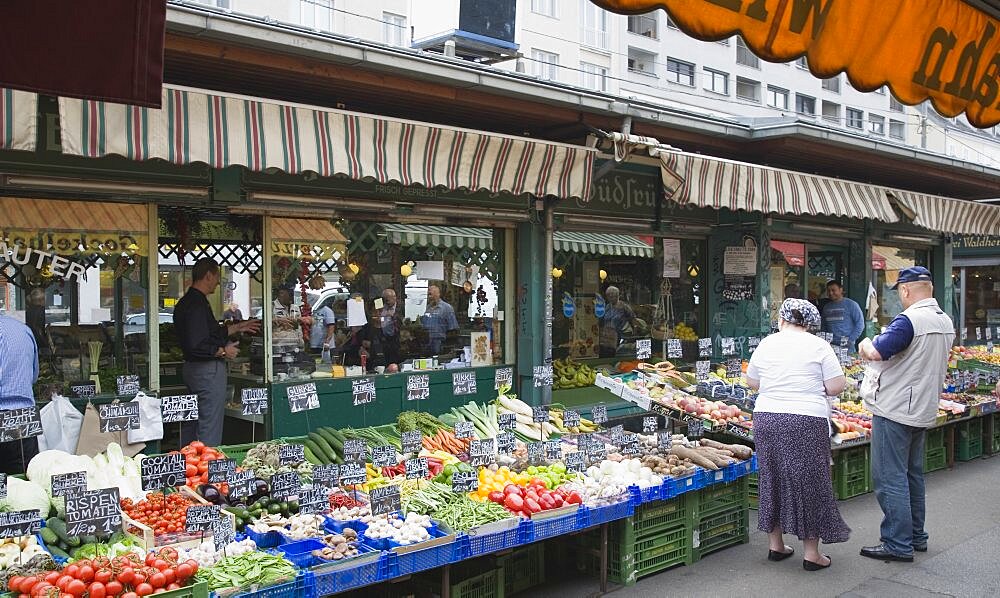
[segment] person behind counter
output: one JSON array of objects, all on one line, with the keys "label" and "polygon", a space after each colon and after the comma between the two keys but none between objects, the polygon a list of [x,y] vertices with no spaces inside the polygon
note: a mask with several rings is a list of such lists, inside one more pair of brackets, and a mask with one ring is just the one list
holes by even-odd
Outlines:
[{"label": "person behind counter", "polygon": [[635,313],[628,304],[620,299],[620,290],[614,286],[609,286],[605,291],[605,311],[603,316],[599,318],[600,326],[599,353],[601,357],[614,357],[625,333],[626,327],[630,327],[636,319]]},{"label": "person behind counter", "polygon": [[334,312],[329,305],[324,305],[312,313],[313,321],[310,338],[310,344],[313,353],[321,353],[325,350],[336,348],[335,334],[336,336],[336,317]]},{"label": "person behind counter", "polygon": [[225,326],[220,324],[213,314],[207,296],[215,292],[221,280],[219,266],[212,258],[201,258],[192,267],[192,284],[174,309],[174,325],[177,338],[184,355],[182,377],[189,391],[198,395],[199,407],[199,417],[198,421],[183,422],[181,432],[181,444],[185,445],[197,439],[211,446],[222,444],[222,437],[226,397],[227,371],[225,360],[233,359],[239,354],[238,343],[229,340],[229,336],[244,332],[255,334],[260,330],[260,322],[256,320],[247,320]]},{"label": "person behind counter", "polygon": [[428,288],[428,298],[426,310],[421,319],[421,323],[427,332],[428,336],[427,354],[432,356],[441,354],[444,343],[449,333],[460,328],[454,310],[451,305],[441,299],[441,291],[439,286],[431,284]]},{"label": "person behind counter", "polygon": [[228,305],[227,309],[223,312],[222,316],[223,320],[240,321],[244,319],[244,317],[238,303],[233,302]]},{"label": "person behind counter", "polygon": [[[39,375],[38,352],[36,341],[31,329],[26,325],[10,317],[0,314],[0,411],[35,407],[33,386]],[[23,474],[29,461],[38,453],[38,443],[37,436],[25,439],[0,443],[0,471],[10,475]]]},{"label": "person behind counter", "polygon": [[376,356],[377,365],[399,364],[401,360],[400,345],[400,332],[402,325],[402,319],[398,309],[396,292],[392,289],[385,289],[382,293],[383,306],[378,312],[378,316],[372,320],[375,327],[372,335],[373,345],[373,352]]},{"label": "person behind counter", "polygon": [[276,291],[276,297],[272,305],[273,313],[272,325],[274,341],[298,342],[299,347],[303,346],[303,334],[301,326],[302,317],[300,307],[294,303],[293,288],[289,286],[281,286]]}]

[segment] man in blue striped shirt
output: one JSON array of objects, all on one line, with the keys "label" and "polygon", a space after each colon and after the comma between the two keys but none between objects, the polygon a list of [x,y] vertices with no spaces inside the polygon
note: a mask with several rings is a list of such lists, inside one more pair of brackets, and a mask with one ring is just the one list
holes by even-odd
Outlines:
[{"label": "man in blue striped shirt", "polygon": [[[37,345],[31,330],[24,324],[7,316],[0,315],[0,411],[34,407],[33,384],[37,380],[39,371]],[[38,445],[36,436],[25,440],[0,443],[0,471],[10,474],[23,474],[30,459],[38,453]]]}]

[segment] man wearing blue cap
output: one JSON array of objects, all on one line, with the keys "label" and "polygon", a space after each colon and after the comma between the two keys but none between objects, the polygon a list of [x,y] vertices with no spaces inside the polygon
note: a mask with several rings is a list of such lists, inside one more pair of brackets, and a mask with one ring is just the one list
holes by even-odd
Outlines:
[{"label": "man wearing blue cap", "polygon": [[872,475],[876,496],[884,515],[881,525],[881,544],[860,549],[861,556],[888,561],[913,562],[913,551],[923,552],[927,550],[928,535],[925,530],[925,492],[923,472],[924,431],[935,423],[939,397],[946,372],[949,353],[955,335],[951,318],[942,311],[933,296],[932,275],[926,268],[917,266],[902,270],[893,289],[897,289],[904,309],[875,340],[865,339],[858,346],[861,357],[870,361],[860,390],[865,404],[873,414],[872,431]]}]

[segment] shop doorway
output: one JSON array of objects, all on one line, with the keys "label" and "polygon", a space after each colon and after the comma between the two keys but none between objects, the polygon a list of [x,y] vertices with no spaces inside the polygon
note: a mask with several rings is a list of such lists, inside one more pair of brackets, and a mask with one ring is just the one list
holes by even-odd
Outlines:
[{"label": "shop doorway", "polygon": [[846,248],[789,241],[771,240],[770,300],[772,325],[776,326],[778,309],[784,299],[791,298],[807,299],[813,303],[821,310],[828,300],[826,286],[829,281],[834,280],[846,285],[848,274]]}]

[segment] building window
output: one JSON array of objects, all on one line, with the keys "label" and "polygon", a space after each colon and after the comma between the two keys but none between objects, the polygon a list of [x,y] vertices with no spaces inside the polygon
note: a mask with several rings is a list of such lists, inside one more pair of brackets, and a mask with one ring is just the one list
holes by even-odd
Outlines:
[{"label": "building window", "polygon": [[557,15],[557,0],[531,0],[531,8],[532,12],[555,18]]},{"label": "building window", "polygon": [[736,58],[737,64],[759,69],[760,67],[760,59],[750,51],[741,37],[737,37],[736,40],[737,60]]},{"label": "building window", "polygon": [[879,115],[869,114],[869,131],[876,135],[885,136],[885,118]]},{"label": "building window", "polygon": [[889,136],[894,139],[905,140],[905,126],[904,122],[896,120],[889,120]]},{"label": "building window", "polygon": [[803,115],[811,116],[815,116],[816,112],[816,99],[810,96],[801,94],[796,94],[796,112]]},{"label": "building window", "polygon": [[830,121],[839,125],[841,117],[841,106],[836,103],[824,100],[822,103],[822,116],[824,120]]},{"label": "building window", "polygon": [[767,105],[776,108],[787,111],[789,103],[789,90],[769,85],[767,88]]},{"label": "building window", "polygon": [[879,88],[873,92],[880,95],[885,95],[886,93],[886,88],[887,87],[883,86]]},{"label": "building window", "polygon": [[832,78],[823,80],[822,85],[822,89],[836,93],[840,93],[841,89],[841,85],[840,74]]},{"label": "building window", "polygon": [[717,41],[716,43],[726,46],[730,46],[730,38],[725,38],[727,39],[722,39]]},{"label": "building window", "polygon": [[797,67],[801,69],[808,70],[808,64],[806,56],[802,56],[797,59],[795,63]]},{"label": "building window", "polygon": [[676,30],[680,30],[676,24],[668,14],[666,24],[667,22],[667,28]]},{"label": "building window", "polygon": [[533,69],[534,75],[543,80],[555,81],[558,80],[558,73],[559,55],[554,53],[547,52],[536,49],[531,50],[531,58],[533,62]]},{"label": "building window", "polygon": [[627,31],[631,33],[647,37],[654,39],[658,39],[658,22],[654,13],[639,15],[632,15],[628,16],[628,20]]},{"label": "building window", "polygon": [[761,90],[761,86],[760,82],[740,77],[736,77],[736,96],[741,99],[751,101],[759,104],[761,100],[760,94]]},{"label": "building window", "polygon": [[583,87],[597,91],[607,91],[607,82],[608,68],[590,63],[584,62],[580,62],[581,78],[581,83]]},{"label": "building window", "polygon": [[628,59],[628,71],[655,76],[656,55],[651,53],[638,50],[633,48],[629,48]]},{"label": "building window", "polygon": [[864,113],[862,110],[848,107],[846,110],[846,126],[850,128],[861,129],[863,128],[864,117]]},{"label": "building window", "polygon": [[729,75],[728,73],[707,68],[704,69],[705,74],[704,87],[707,91],[728,96],[729,92]]},{"label": "building window", "polygon": [[[305,27],[318,31],[332,32],[333,28],[332,24],[333,0],[300,0],[300,24]],[[228,6],[228,0],[225,1]]]},{"label": "building window", "polygon": [[581,28],[582,44],[602,49],[608,49],[608,13],[594,4],[589,0],[581,0],[582,11]]},{"label": "building window", "polygon": [[399,47],[408,47],[407,34],[407,25],[405,16],[387,12],[383,12],[383,41],[389,45]]},{"label": "building window", "polygon": [[694,77],[695,65],[672,58],[668,58],[667,63],[667,79],[672,82],[694,87]]},{"label": "building window", "polygon": [[904,105],[900,102],[894,97],[890,96],[889,103],[889,107],[890,111],[897,112],[904,112]]}]

